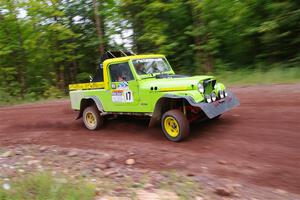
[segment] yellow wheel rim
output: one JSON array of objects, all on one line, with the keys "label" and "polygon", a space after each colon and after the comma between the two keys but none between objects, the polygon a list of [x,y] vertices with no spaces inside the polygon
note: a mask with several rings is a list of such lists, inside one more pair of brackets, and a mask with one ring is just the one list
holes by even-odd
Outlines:
[{"label": "yellow wheel rim", "polygon": [[94,114],[90,112],[86,114],[86,121],[89,125],[94,126],[96,124],[96,120],[94,115],[92,115]]},{"label": "yellow wheel rim", "polygon": [[168,135],[172,137],[177,137],[179,134],[179,125],[175,118],[169,116],[164,119],[164,127]]}]

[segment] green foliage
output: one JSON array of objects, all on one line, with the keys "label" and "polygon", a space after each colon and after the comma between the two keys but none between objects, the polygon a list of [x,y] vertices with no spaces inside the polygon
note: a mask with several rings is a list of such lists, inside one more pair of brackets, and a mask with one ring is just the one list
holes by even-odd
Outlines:
[{"label": "green foliage", "polygon": [[68,200],[92,200],[95,194],[94,190],[94,186],[88,184],[83,182],[76,182],[68,180],[64,178],[57,179],[50,175],[46,173],[42,173],[38,174],[30,175],[26,177],[16,181],[12,183],[10,190],[4,190],[1,186],[0,191],[0,199],[3,200],[63,200],[61,199]]},{"label": "green foliage", "polygon": [[44,90],[43,97],[50,99],[57,98],[62,98],[64,96],[63,92],[56,87],[54,86],[50,86],[45,92]]},{"label": "green foliage", "polygon": [[[99,9],[98,13],[102,20],[105,50],[129,48],[138,53],[159,53],[166,54],[175,71],[188,74],[193,74],[229,71],[237,70],[242,71],[247,68],[266,70],[273,66],[280,66],[284,69],[300,67],[300,4],[295,0],[280,1],[258,0],[247,0],[243,1],[221,0],[217,1],[205,0],[172,0],[168,1],[156,0],[147,1],[137,0],[114,0],[98,1]],[[61,91],[65,91],[69,83],[88,81],[88,74],[92,74],[98,65],[100,55],[98,51],[99,40],[96,31],[92,0],[62,1],[30,0],[26,1],[2,0],[0,4],[0,102],[9,102],[13,99],[36,99],[61,96]]]},{"label": "green foliage", "polygon": [[213,1],[209,0],[197,1],[199,0],[192,0],[186,1],[174,0],[166,2],[158,0],[149,1],[152,3],[140,1],[123,0],[121,6],[124,11],[125,15],[135,32],[133,38],[137,50],[141,52],[147,52],[155,49],[170,56],[171,62],[177,65],[186,67],[177,67],[177,69],[191,73],[208,72],[214,70],[219,59],[228,66],[229,63],[232,69],[238,69],[242,66],[255,66],[257,62],[261,62],[268,66],[276,63],[289,64],[295,66],[299,65],[299,51],[300,34],[299,30],[300,10],[299,4],[295,1],[291,0],[283,2],[275,2],[263,0],[232,1],[228,0]]},{"label": "green foliage", "polygon": [[217,72],[215,75],[223,82],[229,85],[244,85],[267,84],[277,83],[279,84],[286,83],[295,83],[300,82],[300,68],[292,67],[294,68],[284,68],[281,66],[277,67],[275,66],[269,69],[264,69],[264,66],[260,68],[251,69],[247,68],[232,71],[226,70],[222,70]]},{"label": "green foliage", "polygon": [[77,74],[76,78],[79,83],[82,82],[82,83],[90,81],[89,80],[89,76],[93,76],[91,74],[84,72]]},{"label": "green foliage", "polygon": [[194,179],[180,175],[178,172],[174,171],[169,171],[171,172],[164,172],[166,179],[163,183],[162,181],[160,187],[163,188],[176,192],[179,197],[184,200],[193,199],[196,197],[194,196],[200,196],[202,192],[202,190],[199,184]]}]

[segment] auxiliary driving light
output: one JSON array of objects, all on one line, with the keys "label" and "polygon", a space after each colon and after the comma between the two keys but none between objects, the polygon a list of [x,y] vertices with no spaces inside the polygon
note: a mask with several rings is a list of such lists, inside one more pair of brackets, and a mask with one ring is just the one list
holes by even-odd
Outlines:
[{"label": "auxiliary driving light", "polygon": [[204,86],[200,83],[198,83],[197,87],[198,85],[198,91],[202,93],[204,92]]},{"label": "auxiliary driving light", "polygon": [[229,96],[228,95],[228,94],[225,90],[224,93],[225,97]]},{"label": "auxiliary driving light", "polygon": [[211,96],[212,101],[216,101],[217,99],[217,97],[215,93],[212,93]]},{"label": "auxiliary driving light", "polygon": [[225,92],[221,90],[219,92],[219,96],[221,99],[225,97]]},{"label": "auxiliary driving light", "polygon": [[212,99],[210,95],[207,95],[205,96],[207,103],[211,103],[212,101]]}]

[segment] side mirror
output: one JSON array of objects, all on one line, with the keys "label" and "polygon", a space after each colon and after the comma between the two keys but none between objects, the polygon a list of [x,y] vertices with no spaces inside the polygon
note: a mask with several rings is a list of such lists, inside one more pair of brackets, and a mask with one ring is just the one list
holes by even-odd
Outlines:
[{"label": "side mirror", "polygon": [[90,74],[89,76],[90,82],[94,81],[93,80],[93,78]]}]

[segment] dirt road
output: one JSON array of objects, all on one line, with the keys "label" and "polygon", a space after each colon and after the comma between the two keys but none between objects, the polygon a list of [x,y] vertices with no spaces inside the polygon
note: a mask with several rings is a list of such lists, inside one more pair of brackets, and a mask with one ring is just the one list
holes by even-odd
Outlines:
[{"label": "dirt road", "polygon": [[220,178],[228,178],[262,187],[281,189],[296,194],[300,194],[300,84],[282,85],[239,87],[231,88],[241,102],[241,106],[223,115],[219,120],[199,123],[192,125],[191,137],[180,143],[173,143],[166,140],[158,128],[147,129],[147,121],[129,118],[117,119],[108,122],[104,129],[91,133],[84,128],[80,120],[75,122],[76,113],[70,109],[69,101],[55,101],[51,102],[0,108],[0,146],[4,146],[16,144],[29,144],[58,145],[64,147],[73,147],[81,149],[104,149],[112,151],[134,153],[134,157],[137,161],[137,167],[160,170],[165,169],[174,169],[195,173],[208,173]]}]

